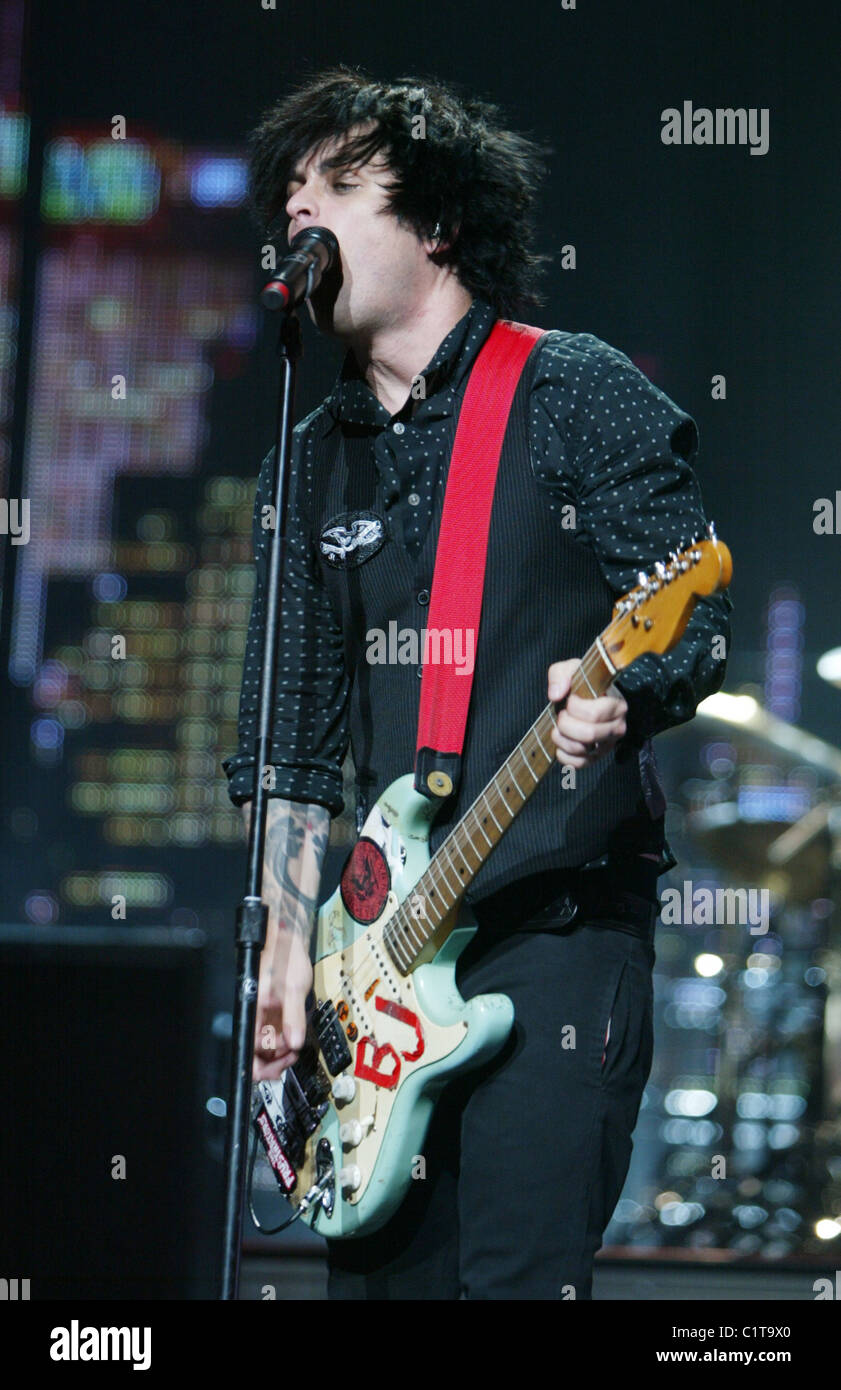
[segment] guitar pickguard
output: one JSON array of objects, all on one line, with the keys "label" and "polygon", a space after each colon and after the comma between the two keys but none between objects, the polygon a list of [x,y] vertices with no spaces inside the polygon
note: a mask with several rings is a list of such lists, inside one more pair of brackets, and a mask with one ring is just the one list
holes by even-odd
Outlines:
[{"label": "guitar pickguard", "polygon": [[[504,996],[487,996],[465,1004],[455,987],[454,962],[473,930],[454,933],[461,941],[404,976],[392,958],[383,939],[390,919],[429,865],[428,833],[437,806],[415,792],[411,775],[392,784],[371,811],[334,893],[319,911],[314,986],[317,1009],[310,1017],[307,1041],[298,1062],[278,1081],[257,1087],[265,1113],[254,1118],[279,1185],[294,1207],[311,1190],[324,1166],[325,1142],[331,1151],[336,1182],[332,1206],[314,1207],[306,1214],[314,1229],[334,1238],[377,1228],[396,1206],[411,1180],[412,1163],[421,1151],[432,1102],[450,1073],[502,1044],[514,1015]],[[323,1051],[315,1032],[320,1018]]]}]

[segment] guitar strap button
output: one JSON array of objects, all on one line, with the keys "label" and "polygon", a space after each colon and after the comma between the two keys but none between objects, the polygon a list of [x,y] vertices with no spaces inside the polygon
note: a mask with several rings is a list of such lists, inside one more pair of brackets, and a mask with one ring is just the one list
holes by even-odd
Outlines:
[{"label": "guitar strap button", "polygon": [[445,772],[438,770],[434,770],[427,776],[427,785],[432,793],[437,796],[447,796],[451,794],[453,789],[453,785],[452,778]]}]

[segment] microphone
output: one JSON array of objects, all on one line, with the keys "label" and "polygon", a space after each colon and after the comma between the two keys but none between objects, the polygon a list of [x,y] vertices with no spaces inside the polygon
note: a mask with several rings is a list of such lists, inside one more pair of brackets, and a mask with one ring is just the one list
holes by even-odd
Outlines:
[{"label": "microphone", "polygon": [[264,287],[260,296],[264,308],[290,313],[317,288],[323,276],[337,261],[339,248],[336,236],[326,228],[316,226],[305,228],[294,237],[274,276]]}]

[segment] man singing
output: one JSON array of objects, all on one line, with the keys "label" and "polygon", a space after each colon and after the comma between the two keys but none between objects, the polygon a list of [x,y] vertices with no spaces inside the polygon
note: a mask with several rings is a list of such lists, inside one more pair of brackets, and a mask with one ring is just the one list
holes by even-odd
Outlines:
[{"label": "man singing", "polygon": [[[644,655],[598,699],[568,693],[573,670],[637,575],[704,530],[706,523],[691,462],[697,449],[696,425],[619,351],[590,334],[554,330],[534,346],[515,394],[501,455],[491,518],[481,620],[460,784],[429,836],[434,853],[549,699],[560,702],[554,737],[557,762],[472,882],[466,898],[479,926],[456,971],[462,996],[502,992],[513,1000],[516,1024],[494,1059],[450,1082],[437,1102],[424,1148],[425,1174],[381,1231],[327,1244],[331,1299],[590,1299],[593,1260],[627,1175],[633,1131],[652,1056],[652,975],[658,875],[674,863],[664,833],[665,804],[650,741],[654,733],[687,720],[724,679],[720,637],[729,640],[727,595],[700,600],[680,644],[667,657]],[[385,787],[414,768],[422,666],[366,660],[366,633],[425,626],[450,457],[470,371],[497,318],[521,316],[537,303],[532,221],[544,156],[535,144],[503,127],[497,109],[435,82],[380,83],[342,66],[318,75],[270,110],[252,136],[252,198],[264,229],[279,219],[290,237],[316,224],[335,233],[341,256],[307,303],[314,322],[348,349],[333,391],[294,433],[263,894],[271,916],[261,968],[253,1077],[275,1078],[300,1055],[312,974],[309,947],[330,820],[343,809],[341,765],[350,746],[355,766],[358,828]],[[255,508],[256,586],[243,673],[238,752],[225,762],[231,797],[249,816],[267,564],[262,516],[271,477],[271,454],[261,469]],[[366,543],[338,548],[327,540],[366,520]]]}]

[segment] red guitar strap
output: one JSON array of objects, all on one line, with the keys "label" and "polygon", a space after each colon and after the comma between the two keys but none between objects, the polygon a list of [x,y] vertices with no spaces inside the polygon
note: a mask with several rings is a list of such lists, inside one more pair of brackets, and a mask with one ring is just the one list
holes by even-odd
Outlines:
[{"label": "red guitar strap", "polygon": [[544,330],[505,320],[497,321],[474,363],[463,400],[449,469],[436,555],[424,653],[414,787],[427,796],[447,797],[458,783],[478,639],[491,511],[500,456],[513,398],[527,359]]}]

